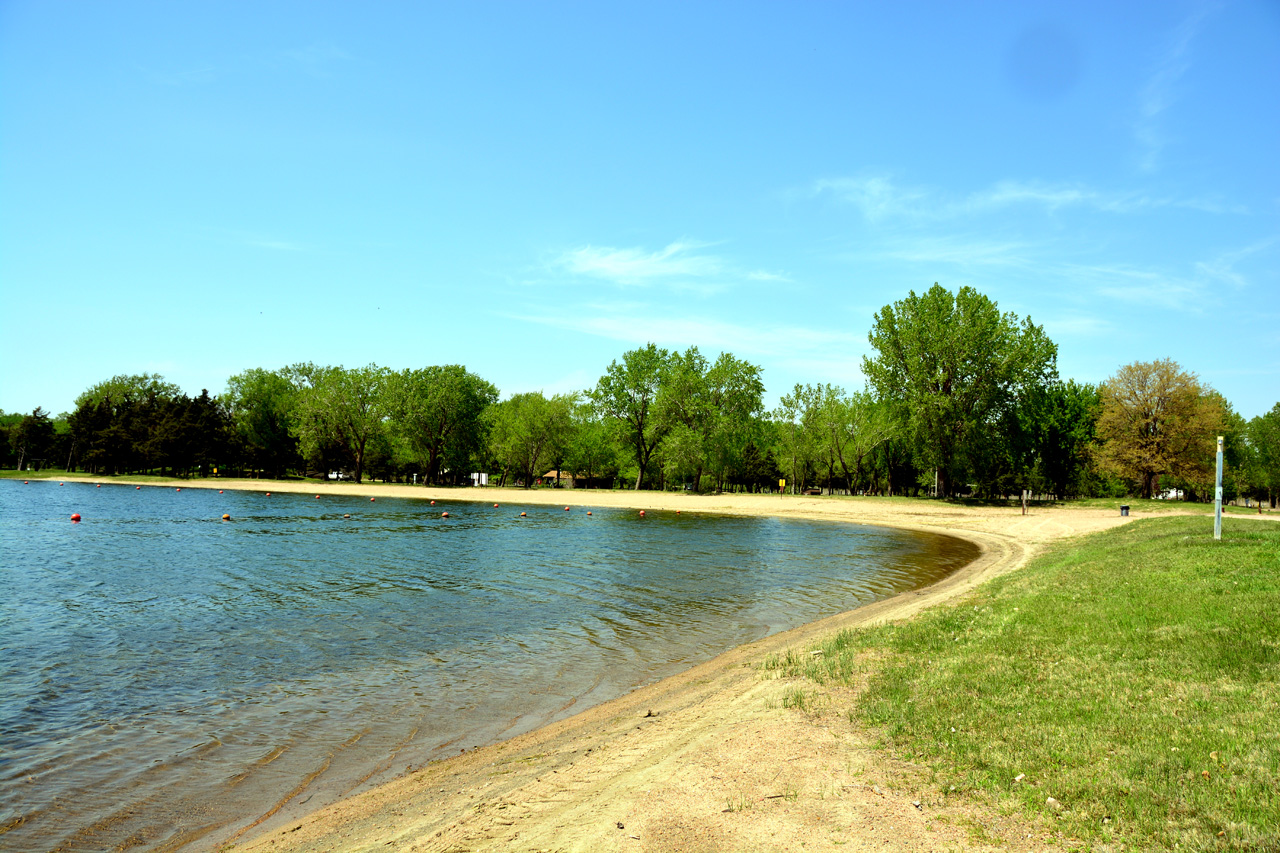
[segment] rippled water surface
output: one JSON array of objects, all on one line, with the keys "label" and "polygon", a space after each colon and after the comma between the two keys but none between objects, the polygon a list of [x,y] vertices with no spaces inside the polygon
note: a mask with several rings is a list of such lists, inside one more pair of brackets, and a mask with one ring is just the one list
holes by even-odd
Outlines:
[{"label": "rippled water surface", "polygon": [[74,483],[2,481],[0,496],[0,850],[208,848],[281,806],[312,808],[444,755],[533,728],[701,662],[730,647],[938,579],[976,556],[973,546],[943,537],[840,524],[622,510],[477,504],[291,495]]}]

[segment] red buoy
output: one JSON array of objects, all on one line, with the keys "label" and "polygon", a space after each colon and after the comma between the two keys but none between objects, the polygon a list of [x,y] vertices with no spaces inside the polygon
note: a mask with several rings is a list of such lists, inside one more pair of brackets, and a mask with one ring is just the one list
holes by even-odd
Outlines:
[{"label": "red buoy", "polygon": [[436,501],[431,499],[430,504],[432,506],[436,505]]},{"label": "red buoy", "polygon": [[315,494],[315,499],[320,499],[321,496],[317,494],[316,496]]},{"label": "red buoy", "polygon": [[495,507],[493,508],[499,508],[499,504],[495,503],[493,506]]},{"label": "red buoy", "polygon": [[101,484],[97,484],[96,487],[97,488],[101,488]]},{"label": "red buoy", "polygon": [[136,491],[137,490],[140,490],[140,486],[135,486]]},{"label": "red buoy", "polygon": [[181,488],[179,487],[175,489],[177,490],[175,491],[180,492],[181,490]]},{"label": "red buoy", "polygon": [[639,514],[641,517],[645,516],[645,511],[640,509]]},{"label": "red buoy", "polygon": [[446,511],[442,513],[441,517],[444,518],[448,518],[450,514]]},{"label": "red buoy", "polygon": [[570,509],[570,507],[569,506],[565,506],[564,509],[565,511],[569,511]]},{"label": "red buoy", "polygon": [[370,500],[372,502],[373,502],[377,499],[373,497],[371,497]]},{"label": "red buoy", "polygon": [[219,492],[219,494],[223,494],[224,493],[223,490],[220,489]]},{"label": "red buoy", "polygon": [[81,517],[79,513],[74,513],[70,516],[70,520],[74,523],[78,523],[81,521]]},{"label": "red buoy", "polygon": [[266,496],[268,497],[271,496],[271,492],[266,492]]}]

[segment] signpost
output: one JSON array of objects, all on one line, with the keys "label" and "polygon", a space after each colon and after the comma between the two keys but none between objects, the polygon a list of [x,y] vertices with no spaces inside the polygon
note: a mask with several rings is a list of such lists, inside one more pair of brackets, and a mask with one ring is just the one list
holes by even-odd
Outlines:
[{"label": "signpost", "polygon": [[1217,437],[1215,505],[1214,540],[1221,540],[1221,520],[1223,489],[1222,485],[1223,465],[1223,446],[1224,440],[1222,436]]}]

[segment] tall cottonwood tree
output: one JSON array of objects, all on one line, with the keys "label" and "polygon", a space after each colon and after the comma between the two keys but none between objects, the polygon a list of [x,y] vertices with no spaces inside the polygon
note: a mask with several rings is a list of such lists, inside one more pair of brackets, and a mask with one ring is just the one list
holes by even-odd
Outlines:
[{"label": "tall cottonwood tree", "polygon": [[1027,389],[1056,380],[1056,345],[1028,318],[1020,320],[1014,313],[1001,314],[995,302],[968,286],[953,294],[936,283],[921,296],[911,290],[907,298],[883,307],[877,314],[868,337],[877,354],[863,358],[863,371],[880,398],[901,404],[922,461],[937,469],[940,495],[949,496],[955,491],[954,479],[984,431],[991,429]]},{"label": "tall cottonwood tree", "polygon": [[1280,495],[1280,403],[1276,403],[1270,411],[1251,420],[1246,429],[1246,436],[1250,449],[1251,475],[1252,485],[1259,495],[1265,494],[1272,509],[1277,507],[1277,499]]},{"label": "tall cottonwood tree", "polygon": [[704,472],[713,471],[719,486],[723,484],[725,474],[741,455],[747,443],[758,436],[758,420],[763,411],[763,387],[760,368],[725,352],[712,364],[693,346],[684,353],[672,355],[664,390],[673,431],[669,439],[666,454],[675,468],[693,472],[693,491],[700,491]]},{"label": "tall cottonwood tree", "polygon": [[492,384],[460,365],[443,365],[402,371],[392,376],[390,383],[390,408],[395,429],[426,468],[426,482],[439,483],[445,471],[452,471],[456,477],[485,446],[487,425],[482,418],[485,409],[497,401],[498,391]]},{"label": "tall cottonwood tree", "polygon": [[224,399],[231,414],[246,462],[255,468],[269,471],[273,477],[279,478],[298,461],[298,441],[293,429],[295,423],[298,389],[285,371],[268,371],[261,368],[253,368],[229,377]]},{"label": "tall cottonwood tree", "polygon": [[643,488],[645,472],[654,453],[671,431],[673,424],[670,402],[662,395],[671,369],[672,356],[667,350],[650,343],[646,347],[625,352],[621,364],[615,359],[588,395],[598,412],[617,429],[621,440],[631,449],[638,468],[635,489]]},{"label": "tall cottonwood tree", "polygon": [[328,446],[336,445],[349,455],[354,467],[354,476],[357,483],[362,480],[367,452],[371,443],[382,430],[389,411],[386,387],[390,371],[373,363],[363,368],[321,367],[308,363],[289,368],[297,388],[296,415],[292,428],[304,455],[314,456]]},{"label": "tall cottonwood tree", "polygon": [[1100,387],[1101,409],[1097,424],[1097,435],[1101,443],[1098,459],[1105,469],[1136,483],[1142,496],[1149,498],[1156,492],[1161,475],[1170,475],[1190,482],[1203,479],[1213,458],[1217,435],[1223,427],[1223,416],[1217,395],[1207,393],[1195,374],[1183,370],[1171,358],[1149,362],[1136,362],[1122,367]]},{"label": "tall cottonwood tree", "polygon": [[566,454],[571,444],[575,425],[573,417],[577,394],[559,395],[548,398],[539,391],[517,394],[486,409],[484,417],[487,424],[490,454],[503,468],[505,481],[507,472],[513,470],[521,475],[525,489],[529,488],[547,465],[556,463]]}]

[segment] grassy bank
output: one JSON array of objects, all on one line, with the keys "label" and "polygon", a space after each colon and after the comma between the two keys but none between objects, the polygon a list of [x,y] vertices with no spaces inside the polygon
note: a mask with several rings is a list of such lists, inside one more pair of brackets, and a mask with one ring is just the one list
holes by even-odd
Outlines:
[{"label": "grassy bank", "polygon": [[1132,849],[1280,850],[1280,525],[1226,519],[1223,541],[1215,542],[1204,518],[1170,517],[1142,521],[1058,546],[1020,570],[986,585],[962,604],[927,613],[911,622],[839,634],[823,644],[821,656],[802,650],[765,665],[812,682],[865,684],[846,714],[878,732],[892,751],[929,768],[940,792],[957,796],[973,790],[997,803],[1042,814],[1069,836],[1093,845],[1121,843]]}]

